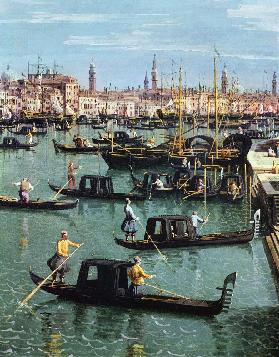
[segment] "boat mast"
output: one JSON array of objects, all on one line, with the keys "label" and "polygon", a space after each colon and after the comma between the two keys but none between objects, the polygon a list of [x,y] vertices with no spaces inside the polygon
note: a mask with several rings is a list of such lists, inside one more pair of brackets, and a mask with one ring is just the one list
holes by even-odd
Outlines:
[{"label": "boat mast", "polygon": [[182,126],[182,71],[180,66],[179,73],[179,153],[181,154],[183,150],[182,149],[182,134],[183,136],[182,129],[183,129]]},{"label": "boat mast", "polygon": [[216,57],[214,57],[214,90],[215,108],[215,136],[216,154],[216,158],[218,158],[218,141],[219,132],[218,113],[218,93],[217,78],[216,61]]}]

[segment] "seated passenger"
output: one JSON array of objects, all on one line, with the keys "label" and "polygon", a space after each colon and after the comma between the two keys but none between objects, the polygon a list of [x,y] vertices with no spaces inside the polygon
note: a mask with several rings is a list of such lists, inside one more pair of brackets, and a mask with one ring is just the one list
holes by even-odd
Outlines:
[{"label": "seated passenger", "polygon": [[197,192],[201,192],[200,193],[204,192],[206,186],[205,185],[202,178],[199,178],[197,184]]},{"label": "seated passenger", "polygon": [[269,147],[268,152],[268,157],[276,157],[276,155],[274,151],[271,147]]},{"label": "seated passenger", "polygon": [[160,179],[160,175],[159,177],[158,175],[156,180],[152,185],[153,189],[159,190],[164,189],[164,185],[162,181]]},{"label": "seated passenger", "polygon": [[229,185],[228,189],[228,193],[229,195],[233,195],[235,197],[239,194],[240,188],[241,187],[238,187],[235,181],[232,181]]}]

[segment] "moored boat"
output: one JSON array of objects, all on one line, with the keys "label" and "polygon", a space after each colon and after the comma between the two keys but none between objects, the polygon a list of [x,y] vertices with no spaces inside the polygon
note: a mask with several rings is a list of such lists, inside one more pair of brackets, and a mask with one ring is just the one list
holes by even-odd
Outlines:
[{"label": "moored boat", "polygon": [[96,199],[121,200],[123,201],[127,197],[134,201],[135,200],[144,200],[147,196],[143,194],[114,192],[112,178],[107,176],[93,175],[85,175],[81,177],[79,185],[77,189],[69,188],[65,188],[58,186],[49,183],[50,188],[54,191],[64,195],[76,197],[80,197]]},{"label": "moored boat", "polygon": [[[191,298],[168,292],[168,295],[150,294],[144,294],[136,296],[130,296],[128,288],[128,270],[132,267],[133,263],[125,261],[110,260],[104,259],[87,259],[82,262],[76,285],[57,283],[53,283],[49,280],[45,281],[30,270],[30,276],[32,280],[36,285],[41,285],[41,289],[47,292],[58,296],[65,299],[80,303],[87,304],[107,306],[118,306],[131,309],[132,308],[146,309],[206,316],[212,316],[220,314],[223,310],[227,310],[231,303],[231,299],[236,279],[236,272],[229,274],[225,279],[222,287],[216,288],[221,291],[221,297],[216,300],[204,300]],[[92,280],[92,272],[96,278]]]},{"label": "moored boat", "polygon": [[2,144],[0,144],[0,149],[10,149],[14,150],[21,149],[30,149],[38,145],[38,143],[34,143],[30,144],[24,143],[19,142],[16,138],[12,137],[4,137],[3,140]]},{"label": "moored boat", "polygon": [[191,218],[191,217],[179,215],[165,215],[152,217],[148,219],[144,237],[142,240],[128,241],[115,237],[115,243],[129,249],[140,250],[149,250],[170,248],[210,246],[238,244],[242,244],[250,242],[254,237],[255,231],[254,226],[259,222],[257,221],[258,213],[257,211],[254,216],[254,225],[253,227],[247,230],[231,232],[209,233],[202,235],[197,239]]},{"label": "moored boat", "polygon": [[75,145],[66,144],[62,144],[58,143],[55,139],[51,140],[53,141],[54,147],[56,152],[60,152],[60,151],[64,152],[75,153],[97,153],[98,151],[108,149],[108,147],[106,148],[102,148],[96,145],[90,146],[86,146],[78,147]]},{"label": "moored boat", "polygon": [[58,200],[43,200],[39,199],[35,200],[31,200],[27,203],[20,200],[11,196],[4,195],[0,195],[0,207],[12,208],[31,209],[37,209],[60,210],[71,209],[76,207],[79,201],[78,199],[74,201]]},{"label": "moored boat", "polygon": [[225,174],[222,178],[220,184],[220,188],[218,191],[219,196],[224,199],[225,199],[230,202],[236,202],[244,198],[246,192],[244,182],[242,176],[239,174]]}]

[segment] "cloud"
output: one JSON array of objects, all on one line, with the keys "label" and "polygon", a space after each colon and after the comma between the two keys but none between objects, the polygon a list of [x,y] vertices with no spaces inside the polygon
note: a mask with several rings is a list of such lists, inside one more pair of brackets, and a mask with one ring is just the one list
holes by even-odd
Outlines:
[{"label": "cloud", "polygon": [[279,14],[279,5],[266,4],[264,5],[240,5],[238,9],[228,9],[227,12],[228,17],[233,18],[241,18],[245,20],[245,24],[239,26],[247,30],[255,30],[275,32],[279,32],[279,20],[278,22]]}]

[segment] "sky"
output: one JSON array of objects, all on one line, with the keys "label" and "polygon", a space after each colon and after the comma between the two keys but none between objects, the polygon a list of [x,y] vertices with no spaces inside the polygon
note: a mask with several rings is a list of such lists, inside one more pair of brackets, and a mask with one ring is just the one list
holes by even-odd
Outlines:
[{"label": "sky", "polygon": [[165,86],[172,86],[172,76],[176,83],[179,66],[182,67],[184,84],[189,87],[194,87],[200,84],[212,87],[213,77],[213,56],[217,56],[219,78],[224,64],[226,64],[230,82],[238,76],[241,85],[246,89],[255,89],[270,90],[273,71],[279,72],[279,0],[85,0],[0,0],[0,72],[4,71],[8,64],[16,74],[27,73],[27,63],[37,63],[38,54],[42,59],[43,63],[51,67],[54,61],[64,67],[58,70],[78,78],[81,86],[87,88],[89,64],[93,60],[96,66],[97,76],[97,87],[100,91],[106,86],[121,88],[142,86],[146,70],[151,84],[150,75],[153,56],[156,53],[159,80]]}]

